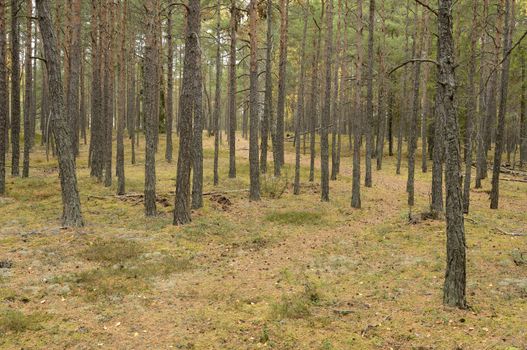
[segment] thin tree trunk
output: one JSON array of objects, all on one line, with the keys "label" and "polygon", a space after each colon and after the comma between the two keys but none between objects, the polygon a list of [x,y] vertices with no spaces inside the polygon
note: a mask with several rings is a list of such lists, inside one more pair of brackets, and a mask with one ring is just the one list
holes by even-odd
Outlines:
[{"label": "thin tree trunk", "polygon": [[276,133],[273,144],[274,160],[274,176],[280,176],[281,168],[284,163],[284,132],[285,126],[284,122],[285,116],[286,80],[287,51],[288,39],[288,20],[289,0],[280,0],[281,23],[280,24],[280,41],[279,64],[278,88],[276,122]]},{"label": "thin tree trunk", "polygon": [[477,11],[478,7],[478,0],[473,0],[473,15],[470,48],[470,57],[468,77],[469,80],[468,85],[468,103],[466,125],[466,140],[465,145],[466,149],[465,166],[464,186],[463,193],[463,210],[468,215],[470,202],[470,189],[471,181],[472,159],[473,129],[473,121],[477,111],[477,98],[475,88],[476,62],[477,57],[476,50],[478,35]]},{"label": "thin tree trunk", "polygon": [[145,216],[156,216],[156,179],[155,156],[156,140],[155,136],[156,121],[155,121],[158,111],[156,107],[156,100],[159,78],[157,50],[156,19],[157,0],[147,0],[145,3],[145,19],[146,23],[145,32],[145,43],[144,64],[143,81],[144,99],[143,106],[144,110],[145,142],[145,177],[144,194]]},{"label": "thin tree trunk", "polygon": [[513,25],[512,23],[513,19],[511,15],[511,0],[505,0],[505,16],[503,46],[503,53],[504,61],[502,66],[501,77],[500,103],[497,128],[496,133],[495,150],[493,167],[492,186],[490,196],[491,201],[490,208],[493,209],[497,209],[499,202],[499,181],[501,166],[501,161],[504,143],[505,118],[507,111],[507,101],[509,78],[510,56],[508,52],[511,45],[511,33]]},{"label": "thin tree trunk", "polygon": [[216,38],[217,42],[216,53],[216,66],[215,89],[214,112],[213,120],[214,128],[214,167],[213,182],[215,186],[219,183],[218,165],[219,161],[219,136],[220,130],[219,126],[221,110],[221,81],[222,77],[221,46],[221,1],[217,0],[216,17]]},{"label": "thin tree trunk", "polygon": [[26,0],[27,22],[26,32],[25,65],[25,82],[24,105],[24,140],[23,163],[23,168],[22,177],[29,177],[30,154],[31,140],[31,114],[33,101],[32,100],[32,86],[33,82],[31,57],[32,51],[32,0]]},{"label": "thin tree trunk", "polygon": [[167,111],[166,132],[166,141],[165,158],[169,164],[172,160],[173,152],[172,138],[173,120],[173,97],[174,93],[173,70],[173,43],[172,30],[173,24],[172,20],[173,16],[172,9],[168,9],[167,32],[167,68],[167,90],[166,107]]},{"label": "thin tree trunk", "polygon": [[102,182],[103,174],[103,126],[102,89],[101,64],[102,59],[101,54],[102,50],[100,36],[102,26],[100,18],[100,7],[97,0],[92,0],[91,29],[91,38],[92,42],[91,49],[92,74],[91,97],[91,131],[90,144],[91,176],[95,177]]},{"label": "thin tree trunk", "polygon": [[122,10],[121,19],[121,42],[120,53],[118,63],[119,61],[119,80],[118,87],[119,91],[118,96],[118,109],[117,132],[117,142],[116,165],[116,173],[118,181],[117,194],[121,195],[125,193],[125,179],[124,156],[124,135],[125,131],[126,109],[126,59],[127,55],[126,48],[126,36],[127,28],[126,24],[127,18],[127,11],[128,1],[126,0],[121,5]]},{"label": "thin tree trunk", "polygon": [[523,170],[527,163],[527,85],[525,49],[524,47],[521,47],[520,57],[521,65],[521,97],[520,120],[520,166]]},{"label": "thin tree trunk", "polygon": [[235,0],[231,0],[230,16],[231,14],[230,23],[230,44],[229,67],[229,92],[228,96],[229,102],[229,128],[228,132],[229,152],[229,178],[236,178],[236,161],[235,157],[236,153],[236,81],[236,47],[237,37],[238,15],[238,11]]},{"label": "thin tree trunk", "polygon": [[365,174],[365,187],[372,187],[372,169],[371,162],[373,147],[373,124],[374,120],[373,109],[373,69],[374,61],[373,52],[374,34],[375,12],[375,0],[370,0],[369,13],[368,40],[368,64],[366,80],[367,84],[367,94],[366,117],[366,121],[365,125],[366,131],[366,143]]},{"label": "thin tree trunk", "polygon": [[260,167],[261,174],[267,173],[267,157],[269,134],[270,123],[273,119],[272,114],[273,114],[272,99],[272,46],[273,36],[272,32],[273,26],[272,15],[273,13],[272,8],[273,4],[272,0],[267,0],[267,20],[266,48],[265,69],[265,86],[264,105],[263,118],[261,128],[261,144]]},{"label": "thin tree trunk", "polygon": [[11,31],[10,35],[11,41],[11,117],[10,121],[11,131],[11,139],[12,167],[11,172],[12,176],[19,176],[20,148],[20,120],[21,116],[20,95],[20,43],[19,22],[21,7],[21,2],[17,0],[11,0]]},{"label": "thin tree trunk", "polygon": [[355,100],[353,124],[353,156],[352,179],[352,191],[351,206],[358,209],[361,208],[360,177],[361,172],[360,167],[360,153],[362,138],[361,123],[363,119],[362,98],[362,57],[363,53],[362,48],[362,40],[363,26],[362,22],[363,18],[362,4],[362,0],[357,0],[357,19],[358,26],[356,34],[356,87],[354,100]]},{"label": "thin tree trunk", "polygon": [[6,176],[6,156],[8,139],[7,136],[8,102],[7,71],[6,62],[7,64],[6,53],[6,11],[7,5],[5,1],[0,1],[0,195],[4,195],[6,192],[5,180]]},{"label": "thin tree trunk", "polygon": [[250,125],[249,148],[250,178],[250,200],[259,202],[260,198],[259,164],[258,147],[258,129],[259,131],[258,121],[259,117],[258,112],[258,67],[257,60],[258,56],[257,37],[257,24],[258,20],[257,15],[257,5],[256,0],[251,0],[249,4],[249,25],[250,47],[250,96],[249,101]]},{"label": "thin tree trunk", "polygon": [[300,64],[300,72],[298,89],[296,114],[295,129],[295,166],[294,193],[296,195],[300,194],[300,163],[301,157],[300,153],[301,149],[300,140],[301,123],[304,113],[304,82],[305,78],[306,42],[307,32],[308,14],[309,0],[308,0],[304,7],[303,26],[302,39],[300,57],[301,57]]},{"label": "thin tree trunk", "polygon": [[51,116],[54,130],[53,134],[56,142],[59,167],[59,173],[61,184],[61,190],[63,206],[62,225],[65,226],[78,227],[83,226],[79,194],[77,186],[77,180],[75,168],[75,160],[71,145],[71,136],[67,118],[65,113],[63,88],[62,84],[60,64],[60,52],[57,43],[57,39],[53,29],[49,8],[49,4],[48,0],[37,0],[36,3],[41,35],[43,42],[49,81]]}]

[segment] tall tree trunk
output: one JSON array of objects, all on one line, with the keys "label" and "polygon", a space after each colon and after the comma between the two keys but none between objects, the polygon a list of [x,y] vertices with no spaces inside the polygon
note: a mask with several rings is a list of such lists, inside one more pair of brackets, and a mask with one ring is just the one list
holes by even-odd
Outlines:
[{"label": "tall tree trunk", "polygon": [[300,57],[301,57],[300,64],[300,72],[298,88],[295,127],[295,169],[294,190],[294,194],[296,195],[300,194],[300,147],[300,139],[301,123],[304,113],[304,82],[305,78],[306,42],[307,32],[308,14],[309,0],[308,0],[304,7],[303,26],[302,39]]},{"label": "tall tree trunk", "polygon": [[520,120],[520,165],[522,169],[526,166],[527,162],[527,87],[526,64],[526,58],[525,47],[522,46],[520,54],[521,68],[521,97]]},{"label": "tall tree trunk", "polygon": [[198,71],[200,66],[199,39],[198,35],[200,28],[200,0],[189,0],[188,4],[187,19],[187,27],[185,35],[185,46],[183,74],[183,80],[181,86],[179,122],[178,128],[180,133],[178,155],[175,207],[173,222],[174,225],[182,225],[191,222],[190,201],[190,178],[192,159],[193,135],[193,123],[195,110],[196,106],[195,99],[196,88],[202,85],[195,82],[198,77]]},{"label": "tall tree trunk", "polygon": [[[203,194],[203,150],[202,139],[203,127],[202,96],[203,90],[202,85],[201,56],[201,50],[199,38],[197,39],[197,50],[196,63],[193,67],[194,73],[194,91],[192,95],[193,97],[194,110],[193,129],[193,148],[192,157],[193,165],[192,202],[191,204],[193,209],[201,208],[203,205],[202,192]],[[197,0],[195,5],[197,14],[196,23],[193,27],[195,35],[199,36],[201,28],[201,18],[200,13],[201,11],[200,0]]]},{"label": "tall tree trunk", "polygon": [[115,77],[114,70],[114,50],[113,52],[114,26],[115,12],[113,3],[108,2],[106,5],[105,14],[105,45],[103,46],[105,50],[104,55],[104,112],[105,124],[104,128],[105,132],[104,149],[104,186],[109,188],[112,184],[112,155],[113,141],[112,143],[113,133],[114,105],[114,81]]},{"label": "tall tree trunk", "polygon": [[280,176],[280,170],[284,163],[284,130],[286,88],[286,73],[287,57],[288,35],[288,20],[289,0],[280,0],[281,23],[280,24],[280,42],[279,65],[278,89],[276,123],[276,133],[273,145],[274,159],[274,176]]},{"label": "tall tree trunk", "polygon": [[92,0],[91,27],[91,52],[92,72],[91,95],[91,131],[90,144],[91,176],[95,177],[102,182],[103,174],[103,136],[104,124],[102,115],[103,111],[102,102],[102,83],[101,70],[102,60],[101,53],[103,52],[101,38],[100,34],[102,29],[102,21],[100,18],[100,6],[98,0]]},{"label": "tall tree trunk", "polygon": [[267,23],[266,46],[265,71],[265,86],[264,105],[263,118],[261,128],[261,143],[260,166],[260,170],[262,174],[267,173],[267,156],[269,133],[270,123],[273,118],[272,116],[273,112],[272,101],[272,49],[273,33],[272,35],[273,25],[272,17],[273,11],[273,4],[272,0],[267,0],[267,17],[266,19]]},{"label": "tall tree trunk", "polygon": [[[321,45],[321,30],[319,27],[315,39],[312,68],[313,67],[311,82],[310,106],[309,110],[310,116],[310,170],[309,181],[312,182],[314,181],[316,151],[315,143],[316,141],[317,114],[317,93],[319,86],[318,78],[319,72],[319,61]],[[321,22],[324,14],[324,9],[322,8]]]},{"label": "tall tree trunk", "polygon": [[145,32],[145,42],[144,65],[143,80],[144,100],[143,104],[144,112],[145,134],[146,143],[145,150],[145,186],[144,184],[145,212],[146,216],[156,216],[156,178],[155,157],[156,141],[155,137],[156,119],[158,113],[156,101],[159,77],[157,49],[156,22],[157,17],[156,10],[158,6],[157,0],[147,0],[145,3],[145,19],[146,23]]},{"label": "tall tree trunk", "polygon": [[327,0],[326,4],[327,8],[325,48],[325,74],[324,99],[321,116],[320,144],[321,160],[321,201],[329,201],[329,156],[328,129],[330,124],[331,102],[331,80],[333,53],[333,0]]},{"label": "tall tree trunk", "polygon": [[172,138],[173,120],[173,98],[174,92],[173,69],[173,60],[174,56],[173,51],[173,38],[172,34],[173,26],[173,22],[172,20],[173,16],[172,9],[168,9],[167,32],[167,44],[167,90],[166,107],[167,111],[166,134],[166,141],[165,158],[169,164],[172,160],[173,152]]},{"label": "tall tree trunk", "polygon": [[229,102],[228,101],[229,123],[228,133],[229,151],[229,178],[236,178],[236,160],[235,156],[236,150],[236,91],[236,64],[237,66],[236,57],[237,27],[238,25],[238,10],[236,6],[236,0],[231,0],[230,17],[230,44],[229,67],[229,92],[228,96]]},{"label": "tall tree trunk", "polygon": [[[421,109],[421,131],[420,129],[421,137],[421,169],[423,173],[427,173],[428,169],[427,141],[428,123],[429,103],[427,86],[430,74],[430,64],[425,64],[423,68],[422,86]],[[431,39],[429,35],[428,22],[429,24],[429,16],[428,12],[424,12],[423,38],[423,45],[422,56],[428,58]]]},{"label": "tall tree trunk", "polygon": [[72,131],[72,145],[76,156],[79,152],[79,133],[78,135],[80,117],[79,98],[80,77],[81,53],[81,0],[71,0],[71,32],[70,49],[68,63],[68,78],[67,83],[66,106],[67,113],[69,118]]},{"label": "tall tree trunk", "polygon": [[258,132],[259,128],[258,123],[259,119],[258,110],[258,65],[257,61],[258,57],[257,36],[257,21],[258,23],[257,5],[256,0],[251,0],[249,4],[249,25],[250,47],[250,93],[249,102],[250,124],[249,147],[250,179],[250,200],[259,202],[260,198],[259,164],[258,147]]},{"label": "tall tree trunk", "polygon": [[510,56],[508,52],[511,46],[511,33],[513,25],[511,15],[511,0],[505,0],[505,14],[503,46],[503,53],[504,61],[502,65],[501,78],[500,103],[497,128],[496,133],[495,150],[493,167],[492,186],[490,196],[491,201],[490,208],[493,209],[497,209],[499,202],[499,180],[504,140],[505,118],[507,111],[507,101],[509,78]]},{"label": "tall tree trunk", "polygon": [[214,185],[218,185],[219,181],[218,167],[219,159],[219,138],[220,128],[219,126],[221,110],[221,80],[222,76],[221,47],[221,1],[217,0],[216,17],[216,38],[217,42],[216,53],[216,66],[215,89],[214,112],[213,120],[214,128],[214,168],[213,181]]},{"label": "tall tree trunk", "polygon": [[28,177],[29,173],[31,138],[31,114],[33,101],[32,100],[32,86],[33,82],[31,57],[32,53],[32,0],[26,0],[27,22],[26,30],[25,65],[25,82],[24,105],[24,140],[23,163],[23,170],[22,177]]},{"label": "tall tree trunk", "polygon": [[[386,88],[385,86],[387,82],[386,76],[385,59],[384,50],[386,46],[385,39],[386,34],[385,17],[384,5],[382,2],[380,15],[381,19],[381,26],[382,40],[379,46],[379,70],[378,74],[379,78],[378,85],[378,131],[376,149],[376,169],[381,171],[384,149],[386,122],[386,106],[389,106],[392,98],[391,85],[388,86],[388,95],[386,92]],[[387,104],[386,97],[389,100]]]},{"label": "tall tree trunk", "polygon": [[361,208],[360,181],[360,153],[362,138],[362,128],[361,126],[363,118],[362,97],[362,57],[363,53],[362,46],[362,39],[363,26],[362,21],[363,17],[362,4],[362,0],[357,0],[357,19],[358,26],[356,34],[356,75],[356,84],[354,101],[355,100],[353,124],[353,157],[352,180],[352,191],[351,206],[354,208]]},{"label": "tall tree trunk", "polygon": [[62,226],[78,227],[83,226],[79,193],[77,187],[77,181],[74,155],[71,144],[71,135],[68,120],[65,113],[63,88],[62,84],[60,64],[60,52],[57,43],[57,39],[53,29],[49,8],[49,0],[37,0],[36,3],[38,16],[43,43],[48,73],[50,98],[51,115],[53,126],[53,134],[56,142],[59,168],[59,173],[61,184],[61,192],[63,205]]},{"label": "tall tree trunk", "polygon": [[478,36],[478,25],[477,20],[478,0],[473,0],[473,7],[472,5],[473,15],[470,48],[470,57],[468,77],[469,78],[468,87],[468,103],[466,125],[466,139],[465,146],[466,150],[465,165],[464,187],[463,190],[463,211],[468,214],[470,202],[470,190],[471,180],[472,158],[473,130],[473,121],[477,111],[477,97],[475,89],[476,62],[477,58],[476,48]]},{"label": "tall tree trunk", "polygon": [[[408,81],[407,67],[404,67],[402,80],[402,99],[400,103],[400,109],[398,126],[397,145],[397,150],[396,173],[398,176],[401,172],[402,155],[403,139],[403,133],[404,127],[406,123],[406,116],[408,108],[406,103],[408,99],[407,87]],[[406,6],[405,25],[405,39],[404,52],[408,52],[409,40],[409,24],[410,18],[409,14],[410,10],[409,4],[409,0],[407,0]]]},{"label": "tall tree trunk", "polygon": [[447,264],[444,286],[443,304],[460,308],[466,308],[466,249],[463,214],[461,185],[460,180],[460,165],[461,161],[457,112],[455,108],[454,43],[452,35],[452,0],[439,0],[438,21],[438,27],[439,45],[438,49],[439,63],[439,81],[438,88],[439,102],[442,106],[440,112],[444,114],[444,118],[446,122],[446,162],[445,173],[447,194],[446,198]]},{"label": "tall tree trunk", "polygon": [[7,70],[6,63],[7,63],[6,54],[6,9],[7,5],[5,1],[1,1],[0,4],[0,195],[4,195],[6,192],[5,182],[6,174],[5,165],[6,167],[7,137],[8,104]]},{"label": "tall tree trunk", "polygon": [[[413,95],[412,103],[413,101],[412,111],[409,128],[408,153],[408,175],[407,182],[408,204],[411,208],[414,204],[415,160],[415,154],[417,147],[417,135],[418,121],[420,102],[419,95],[420,97],[420,80],[421,62],[414,62]],[[418,58],[421,58],[422,53],[421,51],[423,39],[422,35],[417,35],[422,31],[422,26],[418,19],[418,8],[416,3],[415,22],[415,27],[413,47],[412,51],[414,55],[418,55]]]},{"label": "tall tree trunk", "polygon": [[20,43],[19,22],[21,7],[21,1],[15,0],[11,0],[11,31],[10,35],[11,41],[11,117],[10,121],[11,131],[11,137],[12,167],[11,172],[12,176],[19,176],[20,146],[20,119],[21,115],[20,96]]},{"label": "tall tree trunk", "polygon": [[365,187],[372,187],[372,171],[371,162],[373,146],[373,124],[374,120],[373,109],[373,67],[374,63],[373,50],[374,34],[375,12],[375,0],[370,0],[369,13],[368,40],[368,64],[366,80],[367,84],[367,94],[366,117],[366,121],[365,125],[366,131],[366,147],[365,170]]},{"label": "tall tree trunk", "polygon": [[[479,88],[481,92],[479,98],[479,122],[477,136],[477,152],[476,169],[475,188],[482,188],[481,180],[487,178],[487,147],[486,143],[487,125],[486,114],[487,100],[485,91],[487,90],[486,85],[486,80],[487,64],[485,59],[486,57],[486,45],[487,41],[486,22],[483,20],[481,34],[481,66],[479,84]],[[483,18],[487,18],[488,8],[488,0],[483,0]]]},{"label": "tall tree trunk", "polygon": [[331,129],[332,133],[331,146],[331,171],[330,180],[336,180],[337,178],[339,163],[339,157],[337,153],[338,149],[338,141],[340,133],[340,118],[341,102],[338,98],[342,96],[339,87],[339,70],[341,70],[341,33],[342,19],[341,15],[342,11],[342,0],[338,0],[337,18],[337,28],[335,54],[333,85],[333,94],[331,106]]},{"label": "tall tree trunk", "polygon": [[121,25],[120,32],[121,40],[118,64],[119,70],[118,74],[119,76],[118,90],[119,88],[118,99],[118,109],[117,132],[117,142],[116,165],[116,173],[118,181],[117,194],[121,195],[125,193],[125,179],[124,156],[124,139],[126,115],[126,60],[127,56],[126,47],[126,38],[127,28],[126,24],[127,18],[127,11],[128,1],[126,0],[121,4]]}]

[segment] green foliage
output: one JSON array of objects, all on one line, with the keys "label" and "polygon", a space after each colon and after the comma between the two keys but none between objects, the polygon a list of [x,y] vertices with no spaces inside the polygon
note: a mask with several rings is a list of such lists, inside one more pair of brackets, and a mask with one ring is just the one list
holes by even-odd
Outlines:
[{"label": "green foliage", "polygon": [[38,330],[41,323],[49,319],[49,315],[42,313],[35,313],[26,315],[18,310],[8,309],[0,310],[0,332],[3,333],[13,332],[14,333],[20,333],[29,330]]},{"label": "green foliage", "polygon": [[80,254],[88,260],[111,264],[120,263],[138,257],[143,252],[143,248],[137,243],[133,241],[120,239],[108,241],[98,240]]}]

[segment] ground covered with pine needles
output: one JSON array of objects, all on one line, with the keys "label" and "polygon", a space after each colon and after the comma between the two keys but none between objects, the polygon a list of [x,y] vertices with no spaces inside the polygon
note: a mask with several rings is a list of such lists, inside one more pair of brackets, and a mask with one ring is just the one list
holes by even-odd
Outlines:
[{"label": "ground covered with pine needles", "polygon": [[[227,179],[228,163],[227,144],[220,155],[220,186],[212,187],[212,138],[205,138],[205,207],[193,213],[193,223],[182,227],[172,226],[173,191],[175,187],[176,164],[163,161],[164,143],[157,156],[158,217],[144,218],[142,194],[144,165],[142,152],[138,154],[138,165],[126,164],[127,196],[116,197],[114,188],[106,188],[89,177],[85,145],[77,162],[83,212],[87,226],[78,230],[60,228],[61,203],[56,161],[47,161],[44,149],[34,150],[30,179],[8,178],[8,197],[0,199],[0,348],[55,349],[365,349],[527,349],[527,236],[511,236],[504,233],[527,231],[527,184],[508,181],[501,182],[500,210],[489,210],[487,179],[482,190],[473,190],[471,212],[466,221],[469,311],[447,309],[442,306],[442,287],[445,264],[445,222],[419,218],[428,209],[431,174],[416,173],[416,202],[410,223],[405,191],[406,175],[395,175],[394,157],[386,157],[383,171],[374,171],[374,188],[362,188],[363,210],[351,209],[351,157],[344,141],[340,180],[331,182],[330,203],[321,203],[318,183],[308,183],[308,155],[303,156],[301,196],[292,195],[293,168],[285,167],[283,179],[262,178],[262,201],[255,203],[247,200],[248,176],[247,141],[238,139],[237,180]],[[293,165],[292,144],[288,145],[286,161]]]}]

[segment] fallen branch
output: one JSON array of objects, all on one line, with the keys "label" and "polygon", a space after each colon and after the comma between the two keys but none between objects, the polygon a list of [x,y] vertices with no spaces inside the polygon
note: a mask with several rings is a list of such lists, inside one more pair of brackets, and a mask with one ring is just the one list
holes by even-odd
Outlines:
[{"label": "fallen branch", "polygon": [[201,195],[205,196],[221,194],[230,193],[247,192],[249,192],[249,189],[241,189],[239,190],[233,190],[217,191],[205,192]]},{"label": "fallen branch", "polygon": [[526,233],[508,232],[496,227],[494,230],[503,235],[517,237],[523,236],[527,236],[527,233]]}]

